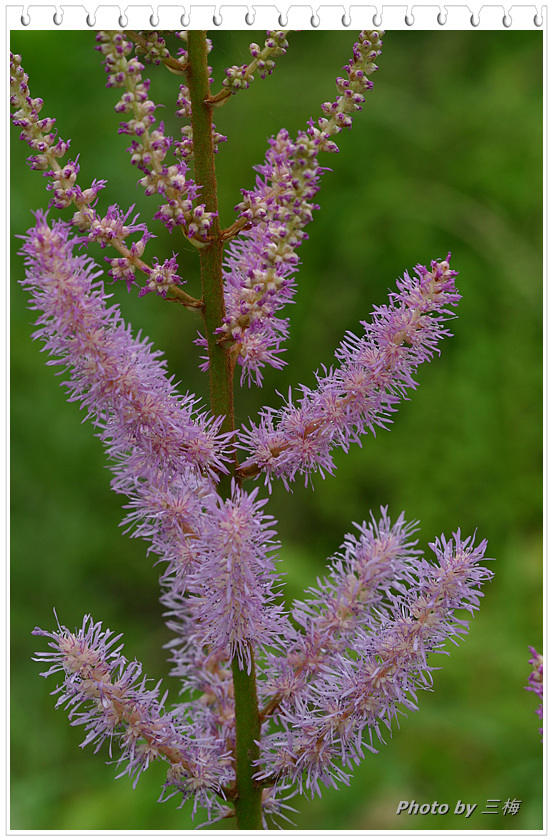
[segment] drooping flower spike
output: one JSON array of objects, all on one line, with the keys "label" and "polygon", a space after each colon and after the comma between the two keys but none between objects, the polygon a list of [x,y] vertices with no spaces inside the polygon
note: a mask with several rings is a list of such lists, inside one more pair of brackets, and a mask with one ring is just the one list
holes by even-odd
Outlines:
[{"label": "drooping flower spike", "polygon": [[185,723],[173,712],[164,710],[168,693],[161,695],[160,682],[153,687],[150,680],[142,675],[142,665],[137,661],[129,662],[122,654],[121,636],[102,629],[102,624],[85,615],[81,628],[72,633],[67,627],[58,625],[58,631],[48,632],[36,627],[32,634],[49,638],[49,651],[38,651],[34,660],[51,665],[42,675],[46,677],[59,673],[64,678],[53,693],[59,695],[55,706],[67,709],[71,725],[83,725],[86,735],[82,745],[94,744],[96,753],[107,739],[111,756],[115,743],[119,750],[116,761],[120,771],[117,777],[129,774],[135,787],[141,774],[153,761],[160,760],[169,764],[168,780],[184,799],[194,799],[194,812],[198,806],[207,808],[209,812],[218,799],[224,799],[224,788],[232,778],[230,756],[216,739],[192,724]]},{"label": "drooping flower spike", "polygon": [[[58,160],[67,153],[70,143],[56,138],[54,118],[38,118],[44,102],[40,99],[31,99],[28,83],[28,77],[21,65],[21,57],[10,53],[10,75],[11,105],[15,110],[11,117],[14,124],[22,128],[20,139],[25,140],[33,150],[40,152],[27,160],[31,168],[42,170],[45,177],[51,179],[46,188],[53,194],[50,206],[61,210],[74,205],[76,209],[71,222],[82,232],[86,232],[90,241],[98,241],[103,248],[108,245],[119,251],[119,258],[105,258],[110,266],[110,274],[114,280],[124,279],[128,290],[135,284],[137,271],[145,273],[151,282],[152,269],[142,259],[146,244],[153,236],[144,223],[136,224],[137,215],[130,225],[126,224],[128,216],[133,212],[133,204],[125,214],[116,203],[111,205],[103,218],[96,209],[99,191],[106,187],[106,180],[95,180],[90,188],[83,190],[76,181],[79,171],[78,158],[62,166]],[[186,305],[196,307],[200,303],[179,289],[183,281],[174,270],[174,264],[167,260],[163,263],[162,270],[171,274],[171,283],[160,286],[149,284],[146,288],[149,292],[154,288],[165,297],[169,287],[172,295]],[[137,232],[141,234],[140,238],[131,244],[126,241],[129,236]]]}]

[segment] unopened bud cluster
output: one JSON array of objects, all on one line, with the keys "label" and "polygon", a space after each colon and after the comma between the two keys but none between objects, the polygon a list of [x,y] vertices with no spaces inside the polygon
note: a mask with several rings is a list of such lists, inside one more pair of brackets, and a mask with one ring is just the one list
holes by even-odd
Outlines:
[{"label": "unopened bud cluster", "polygon": [[206,211],[204,204],[194,202],[200,189],[193,180],[186,180],[188,168],[184,161],[170,165],[164,163],[167,154],[173,143],[172,138],[165,136],[163,122],[156,130],[151,130],[155,120],[155,105],[148,97],[150,80],[142,80],[141,73],[144,67],[135,57],[127,58],[134,46],[121,32],[101,31],[97,34],[98,49],[104,55],[109,87],[125,88],[124,92],[114,109],[119,113],[131,113],[133,118],[120,124],[119,132],[133,137],[130,149],[132,163],[145,174],[138,182],[145,190],[147,195],[160,194],[167,200],[153,217],[160,219],[170,230],[179,226],[187,238],[198,243],[205,243],[214,215]]},{"label": "unopened bud cluster", "polygon": [[338,147],[329,137],[352,125],[351,114],[361,109],[365,100],[362,92],[372,89],[372,82],[366,77],[378,69],[373,60],[381,53],[381,32],[362,31],[353,49],[353,57],[347,66],[348,79],[337,79],[340,95],[334,103],[325,103],[322,107],[327,117],[320,119],[318,129],[311,120],[306,131],[299,132],[295,141],[282,129],[271,141],[265,164],[256,168],[259,174],[255,190],[242,190],[244,198],[236,209],[249,226],[230,247],[225,272],[227,316],[221,330],[221,343],[233,346],[233,353],[242,368],[242,380],[260,385],[262,381],[262,368],[267,364],[280,369],[283,365],[282,347],[288,335],[288,319],[279,318],[275,313],[292,300],[295,290],[294,276],[299,262],[296,250],[307,235],[304,229],[312,220],[317,205],[313,203],[323,170],[318,161],[319,151],[336,152]]},{"label": "unopened bud cluster", "polygon": [[39,115],[44,103],[40,98],[31,99],[28,83],[28,76],[24,71],[21,65],[21,57],[17,55],[12,55],[10,65],[10,102],[13,109],[12,118],[13,124],[22,129],[20,139],[24,140],[37,154],[27,160],[32,169],[45,170],[52,166],[53,162],[64,156],[70,144],[57,137],[54,131],[55,119],[47,117],[41,119]]},{"label": "unopened bud cluster", "polygon": [[76,183],[79,166],[77,161],[69,161],[63,168],[58,161],[68,152],[70,142],[58,138],[54,128],[56,119],[48,117],[39,118],[43,105],[43,99],[31,98],[28,83],[28,77],[21,66],[21,57],[12,54],[10,62],[10,104],[15,110],[12,116],[13,123],[22,129],[20,136],[37,154],[32,155],[27,161],[31,168],[43,171],[52,179],[47,187],[53,194],[52,204],[60,210],[74,203],[86,218],[92,218],[94,214],[90,207],[95,202],[98,193],[105,185],[105,181],[95,181],[91,187],[83,191]]},{"label": "unopened bud cluster", "polygon": [[[157,31],[151,32],[140,32],[139,34],[144,39],[137,44],[135,49],[136,55],[142,56],[147,63],[151,63],[158,66],[163,60],[169,58],[170,54],[163,36]],[[185,64],[185,60],[181,63]]]},{"label": "unopened bud cluster", "polygon": [[[69,142],[57,139],[53,129],[56,121],[52,118],[38,118],[43,104],[42,100],[31,98],[28,86],[28,75],[22,70],[20,57],[12,55],[10,66],[11,104],[16,109],[12,117],[14,124],[22,128],[21,137],[34,150],[38,150],[41,154],[31,156],[27,161],[33,169],[44,170],[50,181],[46,188],[54,194],[50,204],[60,210],[73,205],[77,208],[72,221],[77,228],[86,234],[89,241],[97,241],[103,248],[109,245],[119,251],[120,257],[106,259],[110,266],[110,273],[113,279],[123,279],[129,289],[136,281],[137,271],[145,273],[150,278],[152,269],[141,259],[147,242],[152,236],[144,223],[137,224],[137,215],[130,224],[125,224],[135,205],[125,213],[115,204],[110,206],[105,216],[101,216],[95,208],[99,192],[107,183],[103,180],[95,180],[89,189],[82,190],[77,181],[79,166],[77,161],[69,161],[62,166],[58,161],[69,149]],[[166,295],[169,285],[165,283],[144,286],[141,293],[155,289],[161,294]],[[167,262],[166,268],[171,270],[173,288],[183,283],[175,271],[175,262]],[[142,238],[131,244],[126,242],[128,236],[138,232]],[[115,38],[124,53],[123,40]],[[145,94],[144,89],[138,98]]]},{"label": "unopened bud cluster", "polygon": [[338,149],[328,138],[337,133],[343,128],[352,128],[352,115],[355,111],[360,110],[365,101],[364,93],[373,88],[373,82],[367,78],[378,68],[374,62],[381,53],[381,33],[377,31],[365,31],[360,32],[360,37],[353,50],[354,55],[345,68],[347,72],[347,79],[340,77],[335,81],[340,95],[333,103],[327,102],[323,104],[322,109],[325,117],[318,120],[319,131],[326,141],[324,148],[328,151],[334,151]]},{"label": "unopened bud cluster", "polygon": [[269,31],[263,49],[253,42],[250,46],[250,52],[252,59],[249,65],[233,66],[225,70],[226,76],[222,83],[231,93],[235,93],[242,89],[247,89],[253,80],[256,71],[262,80],[273,72],[275,65],[274,59],[285,54],[288,47],[286,37],[288,30],[282,31]]}]

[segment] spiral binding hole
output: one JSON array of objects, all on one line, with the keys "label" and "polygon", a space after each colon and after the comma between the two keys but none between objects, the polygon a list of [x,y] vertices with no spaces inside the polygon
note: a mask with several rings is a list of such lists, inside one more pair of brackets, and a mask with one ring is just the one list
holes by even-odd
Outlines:
[{"label": "spiral binding hole", "polygon": [[[447,25],[447,9],[441,9],[437,16],[437,23],[441,26]],[[255,10],[248,10],[245,16],[245,24],[252,27],[255,22]],[[54,12],[53,23],[57,26],[61,26],[63,22],[63,8]],[[96,21],[95,14],[89,12],[86,17],[86,25],[91,28],[96,28]],[[26,28],[32,22],[29,14],[22,13],[20,19],[21,25]],[[382,25],[382,16],[378,12],[373,15],[372,21],[373,25],[378,28]],[[507,12],[502,19],[502,24],[506,29],[512,26],[512,18]],[[343,27],[347,28],[351,26],[351,19],[345,12],[340,19]],[[312,28],[318,28],[321,20],[317,14],[312,14],[310,21]],[[123,29],[128,26],[128,19],[125,14],[121,14],[118,20],[119,26]],[[284,28],[288,25],[287,15],[280,13],[278,19],[279,26]],[[476,28],[480,25],[480,16],[472,13],[470,19],[471,25]],[[159,18],[152,14],[149,19],[150,26],[155,30],[159,25]],[[536,13],[533,19],[534,25],[540,29],[543,25],[543,18]],[[405,14],[405,24],[412,27],[415,22],[414,14]],[[213,24],[218,27],[222,25],[223,21],[222,16],[215,13],[213,17]],[[183,14],[180,19],[181,26],[185,28],[190,24],[186,14]]]}]

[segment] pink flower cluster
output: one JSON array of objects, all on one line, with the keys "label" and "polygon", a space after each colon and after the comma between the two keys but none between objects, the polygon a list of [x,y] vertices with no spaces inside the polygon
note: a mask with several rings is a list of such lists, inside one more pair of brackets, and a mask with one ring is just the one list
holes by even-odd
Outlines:
[{"label": "pink flower cluster", "polygon": [[[230,499],[217,494],[218,477],[230,469],[232,458],[231,436],[220,433],[220,420],[197,408],[195,396],[179,397],[160,357],[147,340],[133,338],[116,305],[111,307],[93,262],[72,252],[79,240],[70,236],[70,225],[59,221],[50,226],[45,215],[38,212],[36,226],[25,236],[26,280],[38,317],[35,337],[42,340],[54,363],[68,371],[69,400],[80,402],[104,442],[114,470],[113,489],[129,498],[124,526],[143,539],[167,565],[161,581],[168,625],[176,636],[171,646],[172,672],[195,697],[166,713],[158,692],[139,682],[140,666],[123,660],[99,625],[86,618],[80,631],[36,632],[50,637],[54,654],[37,654],[55,663],[48,673],[63,671],[60,701],[87,733],[84,743],[100,744],[108,737],[119,742],[124,770],[136,779],[154,758],[168,762],[167,792],[190,797],[215,820],[225,814],[224,800],[233,782],[232,746],[234,741],[232,658],[249,671],[257,662],[263,724],[258,778],[268,785],[267,813],[282,816],[288,789],[320,793],[321,787],[348,781],[352,766],[381,741],[401,708],[416,709],[416,692],[432,685],[426,654],[441,649],[446,639],[466,632],[466,621],[456,617],[456,609],[477,609],[481,585],[491,575],[483,565],[485,546],[455,534],[432,545],[438,565],[425,561],[412,538],[415,526],[402,516],[393,524],[384,508],[380,520],[361,524],[359,536],[348,535],[340,552],[332,558],[328,576],[287,614],[281,601],[275,522],[264,510],[267,501],[234,485]],[[397,296],[408,295],[410,308],[378,309],[365,339],[374,364],[373,336],[388,336],[379,352],[399,390],[412,385],[409,365],[430,355],[444,328],[422,312],[451,301],[453,279],[447,263],[434,263],[432,272],[419,269],[417,282],[404,278]],[[412,313],[408,365],[388,329],[398,311]],[[415,300],[427,330],[420,337],[414,316]],[[343,414],[356,429],[359,419],[344,407]]]},{"label": "pink flower cluster", "polygon": [[329,137],[352,125],[351,114],[361,109],[364,99],[363,93],[371,89],[373,84],[368,77],[378,68],[374,61],[380,53],[382,44],[380,31],[362,31],[353,49],[354,56],[347,65],[348,79],[337,78],[336,83],[340,95],[334,103],[325,103],[322,108],[326,116],[320,119],[317,128],[311,120],[306,131],[300,131],[294,141],[284,128],[270,141],[265,163],[256,168],[258,173],[255,190],[243,190],[243,200],[236,208],[249,226],[230,246],[225,266],[225,295],[226,317],[220,329],[221,341],[232,345],[235,356],[242,369],[242,380],[260,385],[262,381],[262,368],[267,364],[279,369],[285,364],[280,356],[283,344],[288,335],[288,321],[275,314],[293,299],[295,288],[294,276],[300,263],[296,250],[307,237],[305,228],[312,220],[314,210],[319,208],[312,200],[320,188],[319,183],[323,170],[318,161],[320,151],[338,152],[338,147]]},{"label": "pink flower cluster", "polygon": [[[532,666],[532,670],[528,678],[528,685],[524,687],[538,696],[540,703],[535,713],[543,720],[543,656],[537,652],[537,650],[531,646],[528,646],[532,656],[528,662]],[[540,728],[540,733],[543,733],[543,728]]]},{"label": "pink flower cluster", "polygon": [[[125,213],[115,204],[110,206],[105,216],[101,216],[95,209],[99,192],[107,183],[103,180],[94,181],[90,188],[82,190],[77,181],[79,170],[78,160],[68,162],[62,167],[57,159],[64,156],[69,148],[69,142],[57,140],[53,128],[56,120],[49,118],[38,118],[44,102],[39,99],[32,99],[28,86],[28,77],[21,66],[21,58],[12,54],[10,62],[11,105],[16,109],[12,115],[13,123],[22,128],[20,138],[39,154],[31,156],[27,161],[32,168],[44,171],[44,175],[51,179],[47,187],[54,194],[50,205],[61,210],[74,204],[77,209],[71,222],[82,232],[87,232],[89,241],[97,241],[103,248],[109,245],[119,252],[119,258],[105,258],[110,266],[110,274],[114,280],[123,279],[129,289],[135,284],[137,271],[143,272],[148,278],[148,284],[141,290],[141,294],[154,290],[165,297],[169,288],[179,286],[182,282],[176,271],[176,263],[173,259],[165,261],[161,267],[150,268],[142,259],[146,244],[152,237],[144,223],[136,224],[137,217],[129,224],[125,224],[135,205]],[[140,238],[129,246],[126,241],[129,236],[140,232]],[[151,109],[149,102],[144,108],[144,120],[148,123],[147,116]]]},{"label": "pink flower cluster", "polygon": [[[105,57],[105,67],[108,74],[108,87],[124,88],[124,93],[114,109],[119,113],[129,113],[131,117],[130,121],[121,123],[119,132],[133,137],[130,149],[132,161],[145,175],[139,181],[148,196],[159,192],[166,200],[154,217],[162,220],[170,231],[178,225],[188,239],[201,243],[206,241],[213,219],[213,214],[206,211],[205,206],[195,201],[201,188],[192,180],[186,178],[188,167],[184,161],[170,165],[165,164],[164,160],[173,143],[172,138],[165,136],[163,123],[153,131],[155,105],[148,97],[150,82],[140,77],[144,66],[136,57],[127,58],[133,47],[132,41],[128,40],[123,32],[101,31],[97,34],[98,48]],[[158,46],[156,55],[161,59],[163,55]]]},{"label": "pink flower cluster", "polygon": [[375,307],[371,322],[362,321],[364,336],[348,334],[336,352],[339,367],[316,374],[317,388],[300,387],[301,397],[296,402],[291,394],[282,409],[264,408],[258,423],[239,434],[240,446],[249,453],[241,467],[243,476],[262,471],[269,486],[274,477],[281,478],[287,486],[298,475],[304,475],[306,485],[312,472],[332,472],[334,467],[332,452],[338,446],[347,451],[353,441],[361,445],[361,436],[368,431],[375,432],[377,426],[386,427],[397,405],[416,384],[413,375],[417,367],[438,352],[438,340],[450,334],[443,323],[453,315],[451,309],[460,299],[454,281],[457,273],[449,267],[450,254],[445,261],[433,261],[429,270],[424,266],[416,266],[414,279],[407,273],[397,284],[398,292],[390,294],[388,306]]},{"label": "pink flower cluster", "polygon": [[[257,421],[231,431],[191,393],[181,394],[158,350],[126,324],[91,259],[76,249],[91,242],[115,248],[119,256],[108,259],[110,276],[133,286],[137,270],[148,278],[140,292],[178,297],[187,305],[204,306],[181,291],[176,256],[148,265],[141,259],[150,235],[146,226],[114,204],[101,216],[95,208],[102,181],[83,191],[77,184],[78,161],[58,164],[70,145],[54,137],[53,120],[39,118],[42,102],[31,99],[19,56],[11,57],[14,121],[33,150],[32,166],[46,172],[55,208],[76,207],[72,222],[52,221],[41,211],[24,238],[25,286],[37,315],[35,336],[64,376],[63,386],[93,424],[111,462],[113,490],[125,497],[124,530],[142,539],[165,565],[160,581],[166,622],[174,637],[168,646],[172,676],[180,680],[182,699],[168,712],[165,694],[142,675],[142,666],[123,657],[120,638],[87,615],[78,630],[33,631],[51,640],[36,660],[51,664],[44,676],[59,674],[58,702],[85,731],[84,744],[118,746],[120,772],[135,780],[154,760],[167,763],[164,797],[179,796],[207,810],[210,823],[230,815],[237,792],[237,702],[233,672],[250,675],[258,686],[259,759],[251,759],[257,785],[263,786],[263,819],[285,819],[290,795],[345,783],[366,752],[375,752],[403,710],[416,710],[418,691],[431,688],[433,667],[427,657],[467,632],[468,622],[457,614],[478,609],[483,584],[492,576],[485,566],[486,542],[456,532],[429,545],[436,560],[426,560],[403,513],[393,522],[386,508],[346,536],[322,578],[288,609],[282,595],[276,524],[258,487],[246,492],[242,482],[262,475],[267,487],[279,480],[290,490],[295,479],[334,471],[333,453],[388,425],[399,404],[415,388],[417,367],[437,355],[459,297],[449,255],[402,277],[387,301],[361,322],[361,335],[347,334],[336,351],[336,367],[317,371],[315,387],[301,386],[279,409],[263,408]],[[215,333],[232,361],[242,367],[242,382],[261,384],[263,365],[282,366],[281,352],[289,324],[277,314],[293,297],[300,245],[313,215],[321,172],[318,153],[338,150],[333,139],[361,108],[382,44],[380,31],[362,30],[333,102],[323,103],[323,117],[293,138],[283,129],[272,140],[252,191],[244,191],[235,224],[221,235],[220,245],[230,240],[221,280],[226,312]],[[173,59],[161,33],[101,32],[97,37],[108,75],[108,86],[123,90],[115,110],[130,117],[119,130],[132,138],[130,152],[146,193],[163,197],[156,217],[201,249],[208,244],[214,217],[201,202],[201,187],[188,175],[193,149],[191,127],[186,123],[177,142],[156,125],[143,63],[131,55],[134,41],[143,59],[183,75],[189,58],[183,47]],[[255,71],[264,78],[287,48],[285,31],[270,31],[263,48],[251,44],[252,63],[227,69],[221,93],[208,100],[220,105],[249,83]],[[180,84],[176,113],[186,121],[192,116],[190,90]],[[223,139],[208,122],[206,132],[217,143]],[[529,688],[539,693],[541,669]],[[166,162],[172,148],[178,162]]]}]

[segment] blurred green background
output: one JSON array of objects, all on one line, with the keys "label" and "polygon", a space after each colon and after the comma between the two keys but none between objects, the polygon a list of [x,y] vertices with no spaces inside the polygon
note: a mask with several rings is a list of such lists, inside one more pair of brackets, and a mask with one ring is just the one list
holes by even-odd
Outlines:
[{"label": "blurred green background", "polygon": [[[313,384],[312,371],[321,363],[330,364],[341,336],[380,303],[403,270],[451,253],[463,299],[440,357],[418,371],[419,390],[398,410],[392,429],[338,457],[336,476],[289,494],[276,487],[269,505],[279,521],[290,600],[313,582],[352,525],[387,503],[394,519],[402,511],[420,522],[421,545],[456,528],[488,539],[495,574],[465,642],[448,659],[436,657],[435,692],[420,694],[420,711],[405,718],[378,756],[369,756],[353,776],[351,787],[329,792],[320,800],[297,799],[296,827],[333,830],[467,829],[533,830],[542,828],[542,753],[534,697],[523,690],[529,670],[527,645],[542,646],[542,33],[507,31],[387,32],[374,88],[352,130],[339,136],[340,153],[320,160],[333,170],[323,176],[319,210],[300,252],[302,263],[285,372],[268,371],[263,394],[254,388],[236,394],[239,422],[297,382]],[[190,829],[189,808],[157,803],[164,768],[152,767],[133,791],[127,779],[116,780],[105,749],[99,756],[78,747],[84,733],[68,726],[65,712],[53,710],[53,682],[40,679],[31,657],[39,641],[30,635],[35,624],[51,630],[55,605],[61,622],[72,627],[88,612],[125,636],[127,657],[141,659],[149,675],[163,678],[168,670],[161,647],[171,638],[161,619],[156,569],[144,543],[128,539],[119,528],[122,500],[111,493],[103,452],[75,405],[68,405],[55,377],[30,339],[32,318],[20,287],[22,263],[12,238],[11,387],[12,568],[11,575],[12,830]],[[56,116],[60,137],[72,139],[71,156],[79,155],[83,188],[95,177],[109,180],[98,206],[134,203],[149,223],[156,203],[144,197],[126,151],[129,139],[117,134],[116,91],[104,90],[105,76],[91,31],[12,32],[12,49],[23,56],[33,96],[45,99],[42,115]],[[230,225],[241,189],[253,186],[252,165],[263,160],[267,138],[284,126],[293,134],[334,94],[334,79],[350,56],[354,32],[291,32],[289,52],[266,81],[258,80],[216,113],[217,129],[229,137],[217,157],[222,222]],[[200,324],[193,315],[150,295],[140,300],[116,286],[110,288],[135,328],[141,327],[165,353],[183,388],[207,394],[193,339]],[[11,190],[12,234],[23,233],[33,222],[31,210],[48,205],[44,178],[24,165],[29,151],[12,128]],[[215,31],[211,61],[218,90],[224,66],[248,61],[248,43],[265,39],[262,32]],[[146,258],[165,257],[175,250],[192,294],[199,294],[197,254],[154,221]],[[147,69],[167,133],[178,134],[174,103],[178,81],[162,68]],[[399,800],[451,804],[444,816],[395,816]],[[487,799],[522,800],[517,816],[482,815]],[[452,813],[458,799],[479,805],[469,821]]]}]

